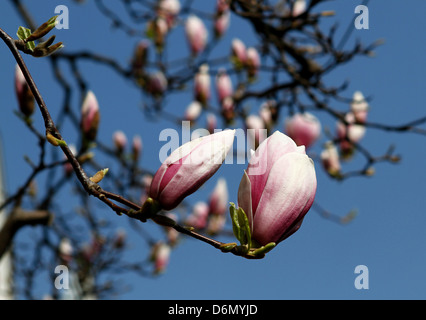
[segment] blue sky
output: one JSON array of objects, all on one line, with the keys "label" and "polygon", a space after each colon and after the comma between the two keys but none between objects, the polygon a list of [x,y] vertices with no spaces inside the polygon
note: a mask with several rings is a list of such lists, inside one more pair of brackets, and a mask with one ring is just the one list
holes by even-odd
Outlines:
[{"label": "blue sky", "polygon": [[[359,177],[339,182],[330,179],[316,162],[318,185],[316,200],[320,205],[341,216],[356,207],[359,215],[348,225],[340,225],[325,219],[313,210],[308,213],[300,230],[275,248],[263,260],[251,261],[228,254],[223,254],[206,244],[187,238],[172,252],[170,265],[166,273],[156,278],[127,277],[123,279],[131,284],[131,291],[119,297],[127,299],[426,299],[426,289],[426,196],[426,137],[408,133],[392,133],[369,128],[362,144],[376,155],[383,155],[392,143],[403,160],[398,164],[380,163],[375,166],[376,174],[371,178]],[[375,58],[361,57],[326,76],[330,84],[338,84],[347,79],[351,81],[346,96],[358,90],[371,97],[369,121],[393,125],[403,124],[426,115],[425,65],[424,56],[426,45],[422,38],[425,27],[426,1],[369,1],[369,30],[354,30],[349,43],[358,38],[367,44],[382,38],[385,43],[377,49]],[[172,125],[166,121],[147,121],[139,110],[141,102],[139,92],[108,68],[83,61],[81,71],[99,100],[102,116],[99,134],[108,142],[116,129],[124,129],[129,138],[138,133],[143,137],[145,151],[142,164],[153,171],[159,166],[158,153],[163,143],[158,141],[159,131]],[[54,15],[54,7],[59,4],[67,4],[70,10],[70,28],[66,30],[54,30],[58,40],[64,42],[66,51],[73,52],[91,47],[94,51],[117,57],[123,66],[129,61],[135,41],[121,31],[111,29],[108,21],[101,16],[91,0],[81,7],[66,1],[48,0],[37,6],[30,1],[26,1],[35,19],[40,22]],[[5,160],[8,173],[8,189],[14,190],[21,185],[30,171],[23,159],[23,154],[38,156],[36,142],[12,112],[16,107],[13,85],[14,60],[4,45],[0,49],[1,72],[0,77],[0,130],[5,148]],[[48,60],[26,57],[26,61],[55,119],[61,104],[62,91],[53,81]],[[207,196],[220,176],[227,177],[230,200],[235,202],[239,183],[245,165],[228,165],[222,167],[217,173],[199,192],[187,199],[192,203]],[[328,19],[339,22],[338,40],[355,17],[354,10],[362,1],[330,1],[319,7],[325,10],[336,10],[336,16]],[[242,21],[233,18],[229,31],[214,51],[228,50],[232,38],[239,37],[250,46],[257,43]],[[8,1],[3,1],[0,13],[1,27],[13,36],[21,22]],[[357,290],[354,285],[356,265],[366,265],[369,271],[369,290]],[[139,237],[130,238],[130,259],[139,260],[146,256],[146,246]],[[183,94],[167,101],[167,110],[179,115],[191,100]],[[175,59],[187,55],[186,42],[176,40],[166,54]],[[124,217],[119,217],[107,210],[98,209],[104,214],[110,214],[112,223],[129,228]],[[324,127],[334,128],[334,122],[324,114],[318,113]],[[64,126],[64,137],[69,144],[76,136]],[[312,155],[319,154],[324,137],[311,151]],[[177,39],[182,39],[182,26],[174,30]],[[195,0],[199,8],[214,2]],[[37,114],[35,124],[42,131],[41,117]],[[72,102],[77,111],[79,96],[75,95]],[[348,106],[335,104],[342,110]],[[354,163],[363,159],[355,156]],[[282,121],[277,128],[282,130]]]}]

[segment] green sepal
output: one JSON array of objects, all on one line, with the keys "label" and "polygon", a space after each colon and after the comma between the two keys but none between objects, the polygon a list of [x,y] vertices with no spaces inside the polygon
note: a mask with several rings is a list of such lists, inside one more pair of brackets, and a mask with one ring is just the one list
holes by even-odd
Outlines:
[{"label": "green sepal", "polygon": [[251,234],[250,225],[247,216],[242,208],[236,208],[234,203],[229,203],[231,204],[230,209],[230,214],[233,227],[233,232],[235,236],[240,242],[241,246],[246,246],[248,251],[251,246]]},{"label": "green sepal", "polygon": [[237,243],[225,243],[220,246],[220,250],[223,252],[228,252],[234,249],[237,245]]},{"label": "green sepal", "polygon": [[252,251],[251,254],[252,255],[258,257],[262,257],[276,246],[276,243],[272,242],[271,242],[267,244],[266,245]]}]

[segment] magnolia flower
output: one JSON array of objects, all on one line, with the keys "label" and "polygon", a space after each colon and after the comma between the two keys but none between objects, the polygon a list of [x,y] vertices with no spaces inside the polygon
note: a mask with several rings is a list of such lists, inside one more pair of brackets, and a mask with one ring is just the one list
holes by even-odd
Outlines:
[{"label": "magnolia flower", "polygon": [[227,122],[229,122],[233,120],[235,116],[235,106],[233,98],[230,96],[224,98],[221,104],[221,112],[224,118]]},{"label": "magnolia flower", "polygon": [[190,15],[187,20],[185,26],[185,30],[188,42],[192,53],[195,55],[203,51],[206,45],[208,37],[208,33],[206,27],[201,19],[194,15]]},{"label": "magnolia flower", "polygon": [[31,116],[34,111],[34,97],[19,66],[17,64],[15,70],[15,90],[17,98],[20,111],[27,117]]},{"label": "magnolia flower", "polygon": [[176,17],[179,13],[181,8],[179,0],[161,0],[158,7],[158,14],[166,20],[169,29],[170,28],[174,26]]},{"label": "magnolia flower", "polygon": [[214,24],[215,37],[221,37],[226,31],[229,27],[230,23],[230,11],[228,10],[220,14],[219,13],[215,19]]},{"label": "magnolia flower", "polygon": [[135,135],[132,140],[132,157],[133,161],[137,161],[139,159],[140,155],[142,152],[143,144],[142,139],[140,135]]},{"label": "magnolia flower", "polygon": [[231,79],[227,73],[225,69],[220,69],[216,77],[216,90],[218,95],[218,99],[220,103],[227,97],[231,97],[233,94],[233,87]]},{"label": "magnolia flower", "polygon": [[357,91],[353,94],[353,98],[352,101],[350,105],[350,108],[357,122],[363,123],[366,121],[368,112],[369,106],[363,95],[361,91]]},{"label": "magnolia flower", "polygon": [[170,210],[174,208],[187,196],[193,193],[219,169],[233,143],[235,130],[227,130],[198,138],[183,145],[171,153],[171,154],[162,164],[155,174],[150,188],[149,197],[157,201],[163,209]]},{"label": "magnolia flower", "polygon": [[219,178],[215,187],[215,188],[211,194],[209,200],[209,213],[212,214],[216,214],[221,215],[225,214],[228,210],[228,192],[226,180],[223,178]]},{"label": "magnolia flower", "polygon": [[297,146],[293,140],[280,132],[277,131],[263,142],[262,142],[251,158],[248,167],[243,176],[238,191],[238,204],[245,212],[248,218],[251,230],[252,238],[261,245],[265,245],[271,242],[278,243],[288,237],[299,229],[305,215],[313,203],[316,191],[317,183],[314,165],[313,161],[306,155],[304,146]]},{"label": "magnolia flower", "polygon": [[96,97],[93,92],[89,90],[86,95],[82,105],[81,112],[81,121],[80,123],[81,129],[86,139],[90,140],[94,140],[96,138],[100,117],[99,109],[99,105]]},{"label": "magnolia flower", "polygon": [[113,142],[117,150],[117,151],[121,153],[125,148],[127,144],[127,138],[124,132],[120,130],[113,132]]},{"label": "magnolia flower", "polygon": [[216,116],[212,113],[208,113],[206,117],[207,123],[206,127],[210,134],[214,133],[214,131],[217,127],[217,120]]},{"label": "magnolia flower", "polygon": [[148,77],[146,85],[146,90],[153,95],[156,96],[162,95],[167,88],[168,84],[167,78],[165,76],[162,71],[157,71],[155,72],[150,74]]},{"label": "magnolia flower", "polygon": [[251,47],[247,49],[246,54],[246,64],[247,70],[249,77],[255,77],[257,73],[260,66],[260,57],[258,51],[253,47]]},{"label": "magnolia flower", "polygon": [[188,106],[185,111],[185,119],[189,121],[195,121],[200,115],[202,111],[202,106],[199,101],[192,101]]},{"label": "magnolia flower", "polygon": [[355,124],[356,118],[355,120],[355,116],[351,111],[345,115],[345,120],[347,124],[339,120],[337,123],[337,137],[340,141],[340,146],[342,153],[346,156],[351,155],[354,147],[353,144],[358,142],[364,137],[366,129],[364,125]]},{"label": "magnolia flower", "polygon": [[231,59],[236,67],[238,69],[242,67],[246,62],[247,55],[246,54],[246,46],[240,39],[236,38],[232,40],[231,49]]},{"label": "magnolia flower", "polygon": [[171,249],[169,245],[163,242],[157,242],[153,247],[151,253],[151,259],[154,263],[154,273],[157,274],[164,272],[167,267],[168,266],[170,257]]},{"label": "magnolia flower", "polygon": [[297,0],[293,3],[292,12],[292,16],[295,17],[305,12],[306,10],[306,0]]},{"label": "magnolia flower", "polygon": [[290,117],[285,120],[285,128],[287,135],[294,140],[297,145],[303,145],[308,148],[319,138],[321,131],[321,123],[313,114],[306,112],[302,113],[298,113]]},{"label": "magnolia flower", "polygon": [[321,162],[324,169],[330,176],[334,177],[338,177],[340,176],[341,168],[339,156],[337,149],[333,142],[329,141],[325,144],[324,149],[320,155]]},{"label": "magnolia flower", "polygon": [[207,228],[207,230],[206,230],[208,234],[215,235],[222,231],[225,225],[226,219],[226,215],[211,215],[209,218]]},{"label": "magnolia flower", "polygon": [[195,204],[191,213],[187,218],[185,221],[186,224],[197,229],[204,229],[206,226],[209,213],[209,207],[206,202],[200,201],[196,203]]},{"label": "magnolia flower", "polygon": [[209,68],[207,64],[200,65],[199,72],[195,75],[194,80],[194,93],[195,99],[201,103],[201,104],[206,105],[207,102],[210,97],[211,91],[210,86],[211,88],[211,79],[209,73]]}]

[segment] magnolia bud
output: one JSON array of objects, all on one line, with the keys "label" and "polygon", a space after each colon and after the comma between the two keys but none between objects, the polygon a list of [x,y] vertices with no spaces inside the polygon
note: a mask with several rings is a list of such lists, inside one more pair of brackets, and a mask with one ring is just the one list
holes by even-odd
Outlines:
[{"label": "magnolia bud", "polygon": [[317,184],[314,163],[306,154],[303,146],[297,146],[292,139],[277,131],[262,142],[250,160],[247,170],[245,171],[238,190],[238,204],[246,213],[251,230],[252,239],[262,246],[272,242],[278,243],[288,237],[299,229],[305,215],[309,210],[314,200]]},{"label": "magnolia bud", "polygon": [[231,46],[231,59],[236,69],[240,69],[245,65],[247,56],[246,53],[246,47],[244,43],[239,39],[233,39]]},{"label": "magnolia bud", "polygon": [[15,90],[17,98],[20,111],[27,117],[29,117],[33,114],[34,110],[34,97],[19,66],[16,64],[15,73]]},{"label": "magnolia bud", "polygon": [[227,97],[231,97],[233,94],[233,87],[231,79],[228,74],[227,74],[225,69],[220,69],[216,77],[216,90],[218,95],[218,99],[220,103],[221,102]]},{"label": "magnolia bud", "polygon": [[143,144],[141,136],[137,135],[136,134],[133,138],[132,143],[132,157],[133,161],[137,161],[139,159],[140,155],[142,152]]},{"label": "magnolia bud", "polygon": [[146,91],[153,95],[154,96],[161,96],[167,89],[168,83],[167,79],[164,74],[160,71],[156,71],[156,72],[150,74],[148,77],[146,85]]},{"label": "magnolia bud", "polygon": [[194,102],[190,103],[186,109],[185,114],[185,120],[189,121],[193,121],[197,120],[200,115],[202,111],[202,105],[197,101],[192,101]]},{"label": "magnolia bud", "polygon": [[209,68],[207,64],[200,65],[199,72],[195,75],[194,80],[194,93],[195,99],[201,103],[202,105],[206,105],[211,93],[210,87],[211,85],[211,79],[209,73]]},{"label": "magnolia bud", "polygon": [[321,133],[321,123],[313,114],[306,112],[302,113],[298,113],[290,117],[285,120],[285,129],[288,135],[295,141],[297,145],[303,145],[308,148],[318,139]]},{"label": "magnolia bud", "polygon": [[97,133],[99,124],[100,116],[99,109],[99,105],[95,95],[92,91],[88,91],[83,102],[81,110],[81,119],[80,126],[85,138],[90,141],[95,140]]},{"label": "magnolia bud", "polygon": [[163,163],[157,171],[151,184],[149,195],[152,199],[156,200],[163,209],[170,210],[176,207],[187,196],[194,192],[217,171],[225,159],[226,155],[233,144],[235,130],[227,130],[192,140],[174,151],[171,154]]},{"label": "magnolia bud", "polygon": [[218,38],[222,37],[223,35],[229,27],[230,23],[230,11],[228,10],[218,15],[217,15],[215,19],[214,26],[215,36]]},{"label": "magnolia bud", "polygon": [[366,121],[368,112],[369,106],[363,95],[360,91],[356,91],[353,95],[353,99],[350,105],[351,110],[354,115],[355,118],[357,122],[363,123]]},{"label": "magnolia bud", "polygon": [[253,47],[251,47],[247,49],[246,56],[246,63],[248,75],[251,79],[257,75],[258,70],[260,66],[260,57],[257,50]]},{"label": "magnolia bud", "polygon": [[223,178],[219,178],[215,187],[215,188],[211,194],[209,200],[209,214],[224,215],[228,210],[228,192],[226,180]]},{"label": "magnolia bud", "polygon": [[127,144],[127,138],[123,131],[115,131],[113,134],[113,142],[115,146],[117,151],[120,153],[122,153],[125,148]]},{"label": "magnolia bud", "polygon": [[192,54],[196,55],[203,51],[206,45],[208,37],[208,33],[206,27],[201,19],[194,15],[190,15],[186,21],[185,28],[186,35]]},{"label": "magnolia bud", "polygon": [[341,176],[341,168],[339,156],[336,146],[330,141],[325,144],[325,149],[321,152],[320,157],[322,165],[326,172],[331,176],[337,178]]}]

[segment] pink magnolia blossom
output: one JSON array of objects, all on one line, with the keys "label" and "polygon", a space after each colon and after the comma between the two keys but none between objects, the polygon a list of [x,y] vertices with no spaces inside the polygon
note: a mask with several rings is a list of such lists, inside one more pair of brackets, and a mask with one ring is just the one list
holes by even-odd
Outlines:
[{"label": "pink magnolia blossom", "polygon": [[113,142],[118,152],[122,152],[125,148],[127,144],[127,138],[124,132],[120,130],[113,132]]},{"label": "pink magnolia blossom", "polygon": [[16,64],[15,73],[15,90],[18,103],[20,111],[27,117],[31,116],[34,111],[34,97],[19,66]]},{"label": "pink magnolia blossom", "polygon": [[158,7],[158,14],[166,20],[168,27],[168,28],[172,28],[174,26],[176,18],[180,11],[181,7],[179,0],[161,0]]},{"label": "pink magnolia blossom", "polygon": [[247,55],[246,52],[246,46],[240,39],[236,38],[233,40],[231,44],[231,57],[233,61],[237,68],[241,68],[246,62]]},{"label": "pink magnolia blossom", "polygon": [[231,122],[234,119],[235,115],[235,106],[233,98],[230,96],[228,96],[224,98],[221,104],[221,112],[224,118],[227,122]]},{"label": "pink magnolia blossom", "polygon": [[163,242],[158,242],[153,246],[151,254],[151,259],[154,263],[154,273],[156,274],[163,273],[167,267],[169,263],[170,257],[171,249],[169,245]]},{"label": "pink magnolia blossom", "polygon": [[140,135],[135,135],[132,140],[132,157],[133,161],[137,161],[139,158],[143,148],[143,143],[142,139]]},{"label": "pink magnolia blossom", "polygon": [[292,16],[295,17],[305,12],[306,10],[306,0],[296,0],[293,5],[292,10]]},{"label": "pink magnolia blossom", "polygon": [[297,145],[303,145],[308,148],[316,142],[319,137],[321,133],[321,124],[319,120],[312,114],[308,112],[298,113],[290,117],[285,120],[285,128],[287,135],[294,140]]},{"label": "pink magnolia blossom", "polygon": [[199,72],[195,75],[194,80],[194,93],[195,99],[201,103],[201,104],[206,105],[207,102],[210,97],[211,93],[211,79],[209,73],[209,68],[207,64],[200,65]]},{"label": "pink magnolia blossom", "polygon": [[224,228],[226,221],[226,215],[211,215],[208,220],[207,230],[206,230],[208,234],[215,235],[222,231]]},{"label": "pink magnolia blossom", "polygon": [[187,20],[185,26],[185,30],[187,38],[191,51],[194,55],[198,54],[203,51],[207,43],[208,33],[206,27],[201,19],[194,15],[190,15]]},{"label": "pink magnolia blossom", "polygon": [[278,243],[288,237],[299,229],[305,215],[313,203],[316,191],[317,183],[314,165],[313,161],[306,155],[304,146],[297,146],[293,140],[280,132],[276,131],[260,145],[251,158],[248,167],[243,176],[238,191],[238,204],[245,211],[251,227],[252,239],[263,245],[273,242]]},{"label": "pink magnolia blossom", "polygon": [[206,117],[207,124],[206,127],[210,134],[214,133],[214,131],[217,127],[217,119],[214,113],[208,113]]},{"label": "pink magnolia blossom", "polygon": [[253,47],[249,47],[246,52],[246,64],[247,70],[249,77],[253,77],[256,76],[261,63],[259,54],[257,50]]},{"label": "pink magnolia blossom", "polygon": [[365,123],[367,117],[369,106],[364,96],[361,91],[357,91],[353,94],[353,98],[352,101],[350,105],[350,108],[353,114],[354,114],[355,120],[361,123]]},{"label": "pink magnolia blossom", "polygon": [[232,145],[234,140],[235,130],[226,130],[220,132],[194,139],[175,150],[171,154],[163,163],[154,175],[149,194],[151,198],[159,202],[160,206],[166,210],[170,210],[174,208],[187,196],[193,193],[219,169]]},{"label": "pink magnolia blossom", "polygon": [[216,37],[220,37],[228,30],[230,23],[230,16],[231,18],[230,11],[228,10],[222,13],[218,14],[216,18],[215,17],[214,26],[215,35]]},{"label": "pink magnolia blossom", "polygon": [[217,74],[216,77],[216,89],[218,97],[218,99],[220,103],[227,97],[231,97],[233,94],[233,87],[232,82],[230,77],[227,73],[225,69],[220,69]]},{"label": "pink magnolia blossom", "polygon": [[202,111],[202,106],[200,102],[198,101],[192,101],[187,107],[185,111],[185,119],[189,121],[193,121],[197,120],[200,115]]},{"label": "pink magnolia blossom", "polygon": [[203,201],[200,201],[194,204],[191,214],[190,214],[185,221],[186,224],[197,229],[203,229],[207,226],[207,222],[209,211],[209,207],[207,203]]},{"label": "pink magnolia blossom", "polygon": [[99,105],[96,97],[93,92],[89,90],[86,95],[82,105],[81,112],[81,121],[80,123],[82,131],[88,140],[93,140],[96,138],[99,122],[100,116],[99,109]]},{"label": "pink magnolia blossom", "polygon": [[156,96],[162,95],[167,88],[168,84],[168,83],[167,79],[162,71],[156,71],[152,73],[148,76],[148,77],[146,85],[146,90],[153,95]]},{"label": "pink magnolia blossom", "polygon": [[337,177],[340,175],[341,169],[339,154],[337,149],[335,145],[330,141],[325,144],[324,150],[321,152],[320,157],[322,165],[324,169],[330,176]]},{"label": "pink magnolia blossom", "polygon": [[354,147],[353,144],[358,142],[364,137],[366,129],[364,125],[354,123],[356,122],[355,116],[352,112],[348,112],[345,116],[345,120],[347,124],[339,120],[336,126],[337,134],[337,138],[340,139],[340,147],[344,155],[350,155],[352,152]]},{"label": "pink magnolia blossom", "polygon": [[216,214],[221,215],[225,214],[228,210],[228,194],[227,183],[225,179],[223,178],[219,178],[215,187],[215,188],[211,194],[209,200],[209,213],[212,214]]}]

